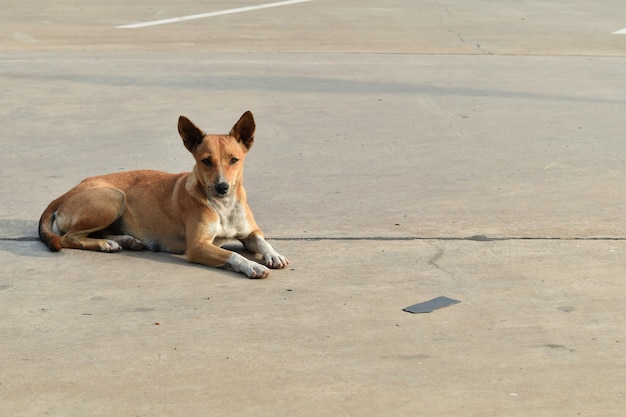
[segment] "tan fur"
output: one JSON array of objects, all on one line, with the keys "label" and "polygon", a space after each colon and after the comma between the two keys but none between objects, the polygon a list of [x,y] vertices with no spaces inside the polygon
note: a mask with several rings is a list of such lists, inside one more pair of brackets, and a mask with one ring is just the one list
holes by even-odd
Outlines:
[{"label": "tan fur", "polygon": [[[217,267],[226,265],[253,278],[265,278],[269,273],[269,268],[284,268],[288,263],[287,259],[278,253],[265,241],[248,205],[243,184],[243,163],[254,139],[255,122],[251,112],[245,112],[228,135],[207,135],[184,116],[179,117],[178,129],[185,146],[192,154],[196,162],[192,172],[176,174],[145,170],[118,173],[88,178],[50,204],[41,216],[39,227],[39,237],[53,251],[69,248],[114,252],[123,249],[139,250],[146,249],[186,254],[187,261]],[[239,239],[249,251],[260,254],[265,267],[238,254],[221,248],[222,244],[232,239]],[[60,235],[53,232],[55,222]]]}]

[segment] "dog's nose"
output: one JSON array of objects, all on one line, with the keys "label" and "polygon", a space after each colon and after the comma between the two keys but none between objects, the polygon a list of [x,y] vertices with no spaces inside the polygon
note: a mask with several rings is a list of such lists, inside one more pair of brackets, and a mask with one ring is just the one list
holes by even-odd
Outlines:
[{"label": "dog's nose", "polygon": [[220,195],[224,195],[228,192],[229,188],[229,184],[226,182],[219,182],[221,183],[217,183],[215,187],[216,192]]}]

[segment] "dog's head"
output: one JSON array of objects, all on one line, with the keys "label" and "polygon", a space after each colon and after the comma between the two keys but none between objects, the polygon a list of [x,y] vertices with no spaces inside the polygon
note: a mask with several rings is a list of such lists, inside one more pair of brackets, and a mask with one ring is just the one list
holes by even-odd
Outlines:
[{"label": "dog's head", "polygon": [[245,157],[254,140],[255,124],[252,113],[247,110],[233,127],[228,135],[209,135],[205,133],[184,116],[179,116],[178,129],[185,146],[192,154],[196,161],[194,172],[201,185],[205,187],[209,197],[223,198],[229,196],[238,189],[243,177],[243,165]]}]

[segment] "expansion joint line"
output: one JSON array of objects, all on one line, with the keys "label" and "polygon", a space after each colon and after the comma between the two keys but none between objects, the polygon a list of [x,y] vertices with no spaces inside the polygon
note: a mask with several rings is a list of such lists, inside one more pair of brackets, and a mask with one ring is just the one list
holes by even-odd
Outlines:
[{"label": "expansion joint line", "polygon": [[[435,236],[431,237],[425,236],[400,236],[396,237],[382,236],[363,236],[329,237],[322,236],[310,237],[291,237],[283,236],[265,237],[269,240],[280,241],[470,241],[481,242],[504,241],[626,241],[626,237],[612,237],[608,236],[600,237],[561,237],[539,236],[520,236],[498,237],[491,237],[483,235],[474,235],[465,237],[457,236]],[[0,241],[27,242],[39,241],[39,237],[29,236],[22,237],[0,237]]]},{"label": "expansion joint line", "polygon": [[338,237],[325,237],[321,236],[315,237],[267,237],[268,240],[282,241],[473,241],[480,242],[503,241],[626,241],[626,237],[562,237],[540,236],[519,236],[497,237],[491,237],[483,235],[476,235],[467,237],[455,236],[435,236],[431,237],[425,236],[408,236],[390,237],[386,236]]}]

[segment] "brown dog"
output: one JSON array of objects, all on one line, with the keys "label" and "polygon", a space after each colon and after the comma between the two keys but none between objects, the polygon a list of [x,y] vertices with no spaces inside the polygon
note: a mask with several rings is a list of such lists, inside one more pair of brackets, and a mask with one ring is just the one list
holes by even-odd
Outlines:
[{"label": "brown dog", "polygon": [[[269,268],[284,268],[288,263],[287,259],[276,252],[264,238],[247,204],[246,193],[242,184],[244,159],[253,142],[256,124],[250,111],[244,113],[228,135],[207,135],[184,116],[179,117],[178,129],[185,146],[192,154],[196,162],[192,173],[173,174],[144,170],[118,173],[88,178],[50,204],[42,215],[39,224],[39,238],[53,251],[69,248],[114,252],[122,249],[163,251],[186,254],[187,261],[217,267],[227,265],[251,278],[265,278],[269,273]],[[237,253],[220,248],[222,244],[233,239],[239,239],[249,251],[260,255],[265,266],[249,260]],[[61,236],[52,232],[55,221]]]}]

